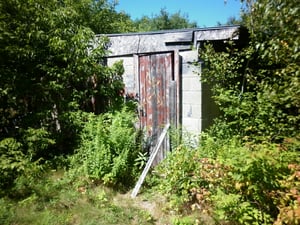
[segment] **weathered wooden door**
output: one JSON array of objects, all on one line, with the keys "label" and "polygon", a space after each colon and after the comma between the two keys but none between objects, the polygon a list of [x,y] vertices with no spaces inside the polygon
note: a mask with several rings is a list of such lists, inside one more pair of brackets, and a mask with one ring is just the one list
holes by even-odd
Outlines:
[{"label": "weathered wooden door", "polygon": [[[149,140],[149,145],[153,147],[156,143],[164,127],[167,123],[176,124],[177,118],[177,91],[176,93],[177,86],[174,74],[174,52],[169,52],[167,53],[160,53],[140,55],[139,58],[139,82],[140,104],[140,122],[141,126],[145,131]],[[167,139],[162,147],[163,149],[157,159],[156,164],[164,158],[165,154],[169,147],[169,142]]]}]

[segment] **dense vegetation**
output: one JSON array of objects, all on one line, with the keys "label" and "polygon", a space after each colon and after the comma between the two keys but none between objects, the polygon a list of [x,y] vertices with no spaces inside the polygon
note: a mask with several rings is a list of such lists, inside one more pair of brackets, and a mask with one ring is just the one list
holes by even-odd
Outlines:
[{"label": "dense vegetation", "polygon": [[[105,61],[107,40],[103,38],[95,39],[95,34],[116,33],[139,31],[137,21],[132,21],[126,13],[116,11],[114,2],[103,0],[66,0],[62,1],[50,0],[9,0],[0,2],[0,198],[0,224],[87,224],[86,220],[98,213],[89,223],[99,223],[99,218],[107,216],[101,219],[101,224],[148,224],[150,216],[133,208],[120,207],[111,202],[112,198],[108,198],[105,191],[97,185],[102,184],[122,190],[127,190],[135,181],[144,162],[144,156],[141,152],[141,134],[135,128],[135,116],[132,105],[124,105],[122,93],[124,86],[122,79],[123,68],[121,61],[110,67],[106,66]],[[179,24],[163,28],[181,28]],[[56,178],[62,169],[64,173]],[[85,190],[90,190],[87,194]]]},{"label": "dense vegetation", "polygon": [[[72,152],[75,145],[84,120],[80,116],[81,111],[99,113],[120,107],[123,97],[119,94],[123,87],[121,77],[123,70],[121,63],[117,64],[110,68],[99,62],[105,55],[105,40],[96,40],[91,29],[85,26],[84,16],[80,12],[81,6],[77,1],[27,1],[12,0],[8,1],[1,1],[0,10],[1,17],[0,50],[0,81],[1,85],[0,92],[1,97],[0,112],[0,127],[1,171],[1,191],[13,184],[15,178],[26,171],[26,167],[35,162],[41,164],[54,157]],[[82,2],[83,6],[89,2]]]},{"label": "dense vegetation", "polygon": [[[142,134],[135,127],[135,103],[125,104],[121,95],[123,87],[122,76],[123,70],[122,61],[111,67],[105,66],[106,38],[95,39],[95,33],[112,33],[193,27],[197,25],[179,12],[171,15],[163,8],[159,14],[132,21],[126,13],[115,11],[115,5],[105,0],[67,0],[63,1],[49,0],[9,0],[0,2],[0,224],[155,224],[151,216],[144,211],[115,202],[113,195],[118,194],[102,185],[126,192],[134,184],[145,161],[145,155],[142,148]],[[218,43],[205,43],[200,53],[204,69],[200,79],[213,87],[214,98],[222,113],[213,126],[199,137],[198,146],[192,145],[186,139],[171,134],[174,151],[169,156],[146,180],[146,187],[153,187],[154,192],[167,197],[167,203],[163,208],[164,213],[175,217],[172,224],[300,224],[300,162],[299,151],[300,145],[299,126],[300,122],[299,55],[299,8],[295,0],[244,0],[246,6],[242,22],[249,33],[249,40],[241,45],[228,41],[225,48],[220,49]]]},{"label": "dense vegetation", "polygon": [[195,148],[185,143],[178,145],[177,150],[171,154],[158,170],[160,184],[159,189],[170,198],[170,208],[188,216],[179,219],[177,224],[300,224],[300,159],[299,155],[300,145],[299,121],[300,117],[300,101],[299,82],[300,74],[299,45],[300,41],[299,32],[299,7],[297,1],[291,0],[285,1],[256,0],[258,1],[244,1],[248,7],[242,21],[250,34],[248,43],[237,44],[228,40],[226,48],[220,48],[220,43],[206,43],[200,53],[204,69],[200,79],[212,86],[214,98],[220,109],[222,114],[208,131],[200,135],[199,146]]}]

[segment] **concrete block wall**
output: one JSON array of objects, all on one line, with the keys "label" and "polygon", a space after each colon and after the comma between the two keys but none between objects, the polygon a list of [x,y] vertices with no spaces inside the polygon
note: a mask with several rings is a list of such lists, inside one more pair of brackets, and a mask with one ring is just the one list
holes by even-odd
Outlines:
[{"label": "concrete block wall", "polygon": [[200,80],[199,73],[200,75],[202,69],[191,64],[198,60],[198,52],[199,51],[195,50],[180,52],[181,59],[182,75],[182,125],[185,130],[189,132],[195,133],[199,133],[202,129],[202,86]]}]

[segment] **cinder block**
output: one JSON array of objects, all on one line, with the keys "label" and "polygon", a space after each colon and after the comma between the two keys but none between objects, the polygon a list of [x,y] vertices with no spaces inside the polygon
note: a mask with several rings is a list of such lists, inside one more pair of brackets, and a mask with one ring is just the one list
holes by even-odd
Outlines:
[{"label": "cinder block", "polygon": [[201,132],[201,119],[187,118],[182,118],[182,123],[183,129],[188,131],[189,132]]},{"label": "cinder block", "polygon": [[189,51],[183,51],[179,53],[182,58],[182,61],[183,63],[192,62],[198,61],[198,51],[196,50],[193,50]]},{"label": "cinder block", "polygon": [[200,90],[198,91],[183,91],[182,94],[182,103],[185,104],[191,104],[200,105],[201,103],[201,92]]},{"label": "cinder block", "polygon": [[182,64],[182,76],[185,77],[189,77],[189,76],[193,77],[197,76],[200,77],[199,75],[201,71],[200,68],[189,64]]},{"label": "cinder block", "polygon": [[202,109],[201,105],[187,104],[183,104],[182,107],[182,113],[183,117],[190,118],[201,119],[202,115]]},{"label": "cinder block", "polygon": [[200,91],[202,90],[202,86],[200,80],[198,76],[190,76],[188,77],[183,77],[182,82],[182,90],[185,91],[193,90]]}]

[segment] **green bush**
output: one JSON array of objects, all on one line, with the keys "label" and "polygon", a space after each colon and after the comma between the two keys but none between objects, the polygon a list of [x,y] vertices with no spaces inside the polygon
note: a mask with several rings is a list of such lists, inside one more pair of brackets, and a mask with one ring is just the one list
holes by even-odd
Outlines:
[{"label": "green bush", "polygon": [[6,225],[7,224],[11,224],[10,218],[14,217],[13,216],[13,211],[12,213],[10,202],[3,198],[0,198],[0,224]]},{"label": "green bush", "polygon": [[[238,224],[272,224],[275,220],[280,221],[297,221],[299,202],[299,160],[298,153],[299,145],[297,141],[292,144],[274,144],[267,143],[255,144],[244,144],[236,138],[222,142],[219,138],[217,141],[209,135],[203,134],[201,140],[201,144],[198,149],[192,149],[183,145],[177,148],[157,169],[157,173],[161,178],[159,189],[168,196],[171,207],[181,213],[190,213],[195,210],[199,210],[203,213],[209,213],[217,221],[221,223]],[[285,217],[284,212],[288,212],[293,216]]]},{"label": "green bush", "polygon": [[1,170],[0,181],[1,179],[0,185],[1,195],[3,195],[6,188],[10,187],[12,184],[17,175],[21,173],[25,170],[25,167],[28,162],[21,148],[22,146],[23,145],[13,138],[7,138],[0,141],[0,172]]},{"label": "green bush", "polygon": [[138,167],[135,162],[136,157],[137,158],[140,151],[139,133],[135,126],[134,127],[136,118],[134,113],[125,108],[119,112],[112,113],[108,113],[100,115],[89,114],[84,128],[80,135],[81,139],[78,149],[71,159],[71,166],[70,175],[79,175],[102,181],[106,184],[113,185],[130,185],[135,179]]},{"label": "green bush", "polygon": [[[48,146],[52,145],[54,141],[48,137],[48,132],[42,129],[38,129],[28,128],[28,129],[19,133],[23,136],[18,140],[14,138],[6,138],[0,141],[0,196],[7,195],[11,193],[14,195],[18,195],[21,193],[18,193],[20,189],[27,189],[30,193],[30,191],[26,186],[20,187],[22,186],[19,180],[22,179],[26,181],[26,183],[30,183],[31,179],[37,176],[42,171],[44,166],[39,162],[43,159],[37,156],[41,156],[41,152],[45,151]],[[21,178],[25,176],[25,179]]]}]

